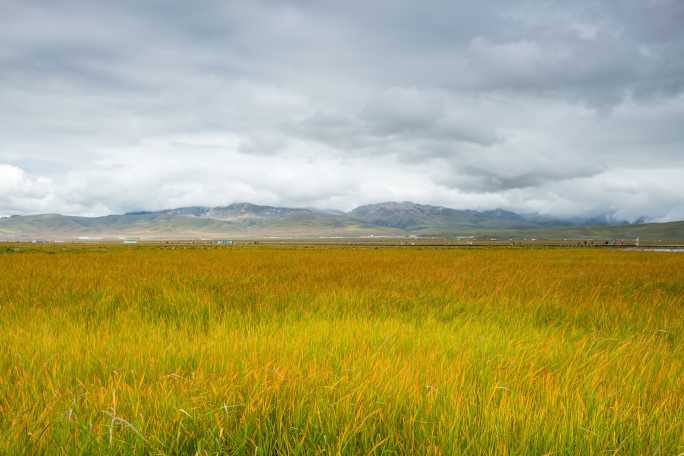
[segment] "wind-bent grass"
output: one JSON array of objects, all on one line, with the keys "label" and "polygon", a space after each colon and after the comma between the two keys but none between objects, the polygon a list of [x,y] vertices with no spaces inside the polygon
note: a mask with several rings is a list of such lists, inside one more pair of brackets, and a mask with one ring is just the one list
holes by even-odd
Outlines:
[{"label": "wind-bent grass", "polygon": [[0,451],[7,454],[43,453],[222,454],[324,453],[431,454],[676,454],[684,451],[684,256],[649,252],[513,249],[463,250],[451,249],[252,247],[174,249],[112,246],[101,248],[41,248],[0,254]]}]

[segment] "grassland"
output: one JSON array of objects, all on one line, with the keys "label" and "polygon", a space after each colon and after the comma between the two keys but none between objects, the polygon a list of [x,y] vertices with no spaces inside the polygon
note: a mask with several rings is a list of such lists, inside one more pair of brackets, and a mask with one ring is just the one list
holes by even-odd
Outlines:
[{"label": "grassland", "polygon": [[185,248],[92,246],[0,247],[0,454],[365,454],[678,454],[684,452],[684,254],[598,250],[492,248],[488,249],[280,247]]}]

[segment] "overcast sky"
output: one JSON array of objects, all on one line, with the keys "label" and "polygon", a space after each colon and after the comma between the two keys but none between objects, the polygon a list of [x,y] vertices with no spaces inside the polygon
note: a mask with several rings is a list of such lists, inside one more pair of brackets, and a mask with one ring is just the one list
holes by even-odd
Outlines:
[{"label": "overcast sky", "polygon": [[206,1],[118,0],[114,2],[0,0],[0,215],[55,212],[90,215],[194,205],[224,205],[239,201],[264,204],[346,209],[365,203],[400,200],[476,209],[502,208],[556,215],[610,214],[620,219],[684,220],[684,2],[680,0],[530,1],[493,0],[476,2],[395,0],[355,1]]}]

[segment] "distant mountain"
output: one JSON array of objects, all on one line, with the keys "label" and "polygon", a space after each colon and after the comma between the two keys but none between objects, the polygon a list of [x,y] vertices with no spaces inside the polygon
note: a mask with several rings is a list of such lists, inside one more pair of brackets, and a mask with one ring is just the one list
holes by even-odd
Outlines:
[{"label": "distant mountain", "polygon": [[82,237],[112,238],[129,237],[160,238],[288,237],[389,236],[421,235],[442,236],[569,238],[628,237],[635,233],[645,239],[684,239],[684,222],[669,224],[606,225],[613,219],[609,217],[590,219],[558,219],[535,215],[525,215],[501,209],[483,211],[465,210],[406,202],[385,202],[361,206],[347,212],[306,208],[293,208],[257,205],[249,203],[238,203],[217,207],[194,206],[154,211],[140,211],[100,217],[82,217],[48,214],[0,218],[0,239],[72,239]]},{"label": "distant mountain", "polygon": [[283,217],[295,215],[306,215],[314,213],[319,211],[305,208],[291,208],[267,206],[262,206],[249,203],[235,203],[228,206],[220,207],[206,207],[198,206],[186,207],[156,211],[131,212],[123,215],[170,215],[189,216],[220,220],[236,220],[248,218],[266,218]]},{"label": "distant mountain", "polygon": [[507,228],[522,229],[540,226],[526,221],[523,217],[513,212],[498,209],[490,211],[481,212],[473,210],[460,210],[437,206],[426,205],[409,202],[386,202],[357,207],[349,213],[352,217],[370,224],[381,226],[397,228],[409,231],[441,231],[450,232],[465,228],[490,228],[494,229]]}]

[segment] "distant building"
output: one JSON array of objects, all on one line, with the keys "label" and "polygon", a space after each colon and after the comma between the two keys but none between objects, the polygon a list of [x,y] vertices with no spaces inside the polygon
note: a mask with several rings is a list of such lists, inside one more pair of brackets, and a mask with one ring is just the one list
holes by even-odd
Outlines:
[{"label": "distant building", "polygon": [[233,243],[233,241],[231,240],[218,240],[214,242],[216,243],[214,244],[219,245],[232,245]]}]

